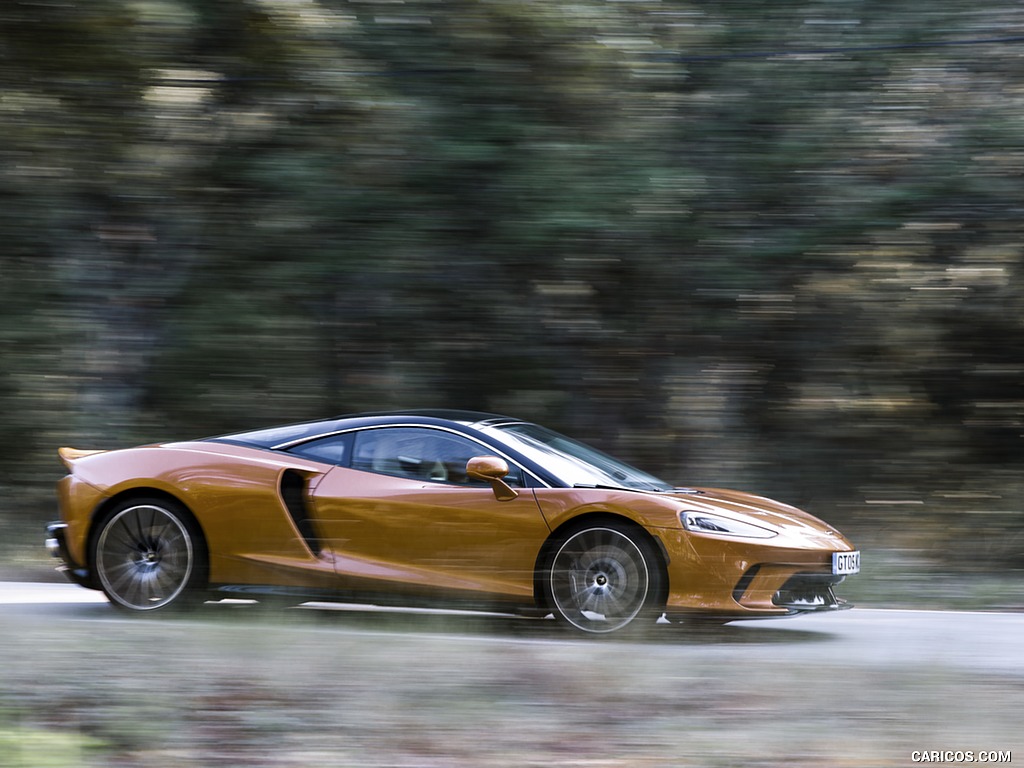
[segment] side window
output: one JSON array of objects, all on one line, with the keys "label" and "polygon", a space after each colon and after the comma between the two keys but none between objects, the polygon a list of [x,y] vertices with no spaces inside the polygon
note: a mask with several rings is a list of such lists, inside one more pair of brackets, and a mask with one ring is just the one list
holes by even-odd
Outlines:
[{"label": "side window", "polygon": [[[486,447],[466,438],[436,429],[409,427],[394,427],[363,430],[356,434],[351,465],[353,469],[398,476],[418,480],[470,486],[487,486],[485,482],[471,479],[466,474],[466,464],[471,457],[490,455]],[[510,475],[505,479],[510,485],[521,486],[521,469],[510,467]]]},{"label": "side window", "polygon": [[304,443],[289,449],[290,453],[306,458],[330,464],[341,465],[347,464],[351,451],[353,435],[349,434],[336,435]]}]

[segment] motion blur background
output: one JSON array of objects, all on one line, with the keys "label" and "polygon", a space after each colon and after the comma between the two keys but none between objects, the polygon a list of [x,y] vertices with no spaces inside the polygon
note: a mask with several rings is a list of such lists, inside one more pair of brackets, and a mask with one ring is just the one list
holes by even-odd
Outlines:
[{"label": "motion blur background", "polygon": [[918,603],[931,584],[931,599],[993,606],[1021,604],[1024,395],[1024,6],[1009,0],[755,2],[436,0],[24,0],[0,5],[0,510],[5,565],[42,563],[41,524],[52,516],[57,446],[116,447],[370,409],[434,406],[490,410],[548,423],[680,484],[738,486],[798,504],[847,530],[865,551],[860,598]]}]

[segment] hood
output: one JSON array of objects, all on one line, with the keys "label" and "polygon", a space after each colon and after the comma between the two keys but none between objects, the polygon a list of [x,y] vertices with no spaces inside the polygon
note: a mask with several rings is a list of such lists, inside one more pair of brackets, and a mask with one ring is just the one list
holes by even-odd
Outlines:
[{"label": "hood", "polygon": [[688,508],[711,513],[717,512],[735,519],[769,526],[780,531],[799,532],[805,534],[823,534],[828,537],[843,538],[838,530],[812,515],[791,505],[745,492],[713,488],[694,488],[700,493],[688,493],[672,494]]}]

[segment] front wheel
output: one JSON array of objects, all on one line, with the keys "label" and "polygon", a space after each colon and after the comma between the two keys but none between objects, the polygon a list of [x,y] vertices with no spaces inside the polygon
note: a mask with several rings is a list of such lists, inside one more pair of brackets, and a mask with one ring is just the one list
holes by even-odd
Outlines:
[{"label": "front wheel", "polygon": [[544,578],[547,602],[557,618],[577,629],[589,633],[611,633],[622,629],[637,619],[654,614],[662,591],[663,579],[661,568],[648,538],[639,529],[614,523],[592,525],[576,530],[565,537],[554,552]]},{"label": "front wheel", "polygon": [[96,576],[104,593],[115,606],[134,611],[152,611],[174,605],[180,606],[195,601],[206,579],[207,555],[202,535],[190,514],[178,504],[163,499],[133,499],[121,503],[109,512],[100,524],[94,542],[93,562]]}]

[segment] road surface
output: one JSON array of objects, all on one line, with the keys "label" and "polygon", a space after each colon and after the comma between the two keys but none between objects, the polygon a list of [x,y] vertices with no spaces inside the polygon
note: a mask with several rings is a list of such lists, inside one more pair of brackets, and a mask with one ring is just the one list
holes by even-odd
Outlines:
[{"label": "road surface", "polygon": [[459,612],[399,611],[354,606],[264,610],[250,604],[211,604],[186,617],[124,615],[99,595],[71,584],[0,583],[0,768],[106,766],[319,766],[502,768],[666,768],[715,766],[896,768],[922,764],[961,765],[1024,763],[1024,614],[863,609],[773,621],[745,621],[702,632],[660,623],[642,636],[597,639],[573,635],[552,621]]},{"label": "road surface", "polygon": [[[854,665],[903,667],[926,664],[985,672],[1024,675],[1024,613],[918,611],[857,608],[848,611],[807,615],[777,620],[739,621],[712,631],[691,632],[672,626],[657,626],[643,639],[646,647],[663,645],[689,657],[712,648],[741,648],[744,659],[762,658],[773,663],[833,664],[839,661]],[[403,632],[471,634],[494,642],[588,642],[549,621],[538,621],[500,615],[441,611],[380,609],[369,606],[334,606],[317,602],[300,609],[305,612],[346,614],[328,625],[334,632],[371,633],[399,626]],[[6,622],[17,616],[45,616],[56,625],[66,621],[129,622],[141,620],[111,608],[101,593],[66,584],[0,582],[0,618]],[[253,606],[237,604],[211,604],[188,620],[201,622],[233,610],[241,619],[255,613]],[[408,617],[398,625],[396,615]]]}]

